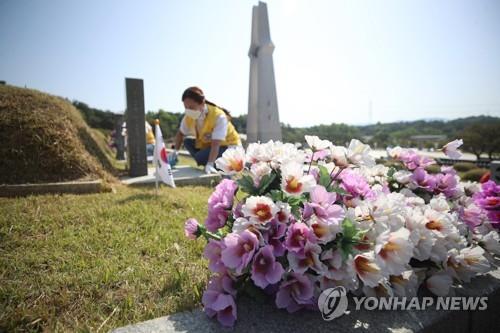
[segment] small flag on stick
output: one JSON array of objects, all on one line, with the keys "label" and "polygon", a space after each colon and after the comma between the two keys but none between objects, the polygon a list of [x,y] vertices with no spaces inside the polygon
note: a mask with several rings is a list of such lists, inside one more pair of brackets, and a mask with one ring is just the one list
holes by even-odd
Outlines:
[{"label": "small flag on stick", "polygon": [[155,121],[155,141],[154,161],[156,172],[155,171],[156,181],[156,187],[158,187],[158,180],[160,179],[166,184],[170,186],[176,188],[170,164],[168,162],[168,154],[165,148],[165,146],[158,118]]}]

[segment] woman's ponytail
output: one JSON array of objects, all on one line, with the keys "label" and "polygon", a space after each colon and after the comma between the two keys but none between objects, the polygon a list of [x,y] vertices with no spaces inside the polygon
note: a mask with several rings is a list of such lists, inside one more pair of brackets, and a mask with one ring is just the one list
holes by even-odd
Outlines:
[{"label": "woman's ponytail", "polygon": [[194,87],[190,87],[185,90],[182,96],[182,102],[186,99],[191,99],[199,104],[203,103],[204,102],[209,105],[220,108],[220,109],[224,111],[224,112],[230,121],[232,118],[230,112],[226,109],[217,105],[216,104],[205,99],[204,93],[203,92],[199,87],[193,86]]},{"label": "woman's ponytail", "polygon": [[229,120],[233,119],[232,118],[232,117],[229,111],[226,109],[217,105],[214,103],[207,100],[205,100],[205,103],[212,106],[216,107],[220,109],[225,113]]}]

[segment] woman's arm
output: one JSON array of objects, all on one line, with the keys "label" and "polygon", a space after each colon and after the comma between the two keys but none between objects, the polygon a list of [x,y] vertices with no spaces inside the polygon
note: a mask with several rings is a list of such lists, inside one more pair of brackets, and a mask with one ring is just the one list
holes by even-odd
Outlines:
[{"label": "woman's arm", "polygon": [[180,149],[181,145],[182,145],[184,136],[180,130],[178,130],[175,137],[175,148],[174,148],[176,151]]},{"label": "woman's arm", "polygon": [[211,145],[211,147],[208,159],[208,163],[212,163],[213,166],[213,164],[217,158],[217,157],[219,153],[220,145],[222,141],[220,140],[212,140]]}]

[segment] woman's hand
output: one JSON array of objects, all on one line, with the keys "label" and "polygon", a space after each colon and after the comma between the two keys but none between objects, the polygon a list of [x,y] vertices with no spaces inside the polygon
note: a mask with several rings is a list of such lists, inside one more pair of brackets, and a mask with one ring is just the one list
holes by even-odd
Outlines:
[{"label": "woman's hand", "polygon": [[208,174],[217,174],[218,172],[215,168],[213,162],[208,162],[205,167],[205,173]]},{"label": "woman's hand", "polygon": [[209,152],[208,162],[214,164],[215,160],[216,160],[219,153],[220,143],[221,145],[221,140],[212,140],[211,145],[210,154]]}]

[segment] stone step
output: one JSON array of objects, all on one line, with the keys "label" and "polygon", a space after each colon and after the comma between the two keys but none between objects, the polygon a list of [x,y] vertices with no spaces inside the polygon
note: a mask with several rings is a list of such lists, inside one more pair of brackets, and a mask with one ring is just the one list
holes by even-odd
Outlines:
[{"label": "stone step", "polygon": [[483,311],[437,311],[434,306],[424,310],[393,311],[381,310],[355,310],[355,304],[353,300],[349,300],[348,313],[331,321],[324,321],[320,313],[315,311],[301,311],[293,314],[277,309],[272,303],[262,303],[246,298],[238,299],[238,319],[233,330],[223,328],[216,320],[208,318],[201,309],[183,312],[115,329],[111,333],[169,333],[178,332],[209,333],[233,331],[238,332],[274,332],[278,333],[291,332],[372,332],[397,332],[401,333],[414,332],[451,332],[455,333],[468,332],[498,332],[500,324],[500,271],[497,267],[493,272],[476,278],[462,288],[455,289],[455,296],[488,296],[488,309]]}]

